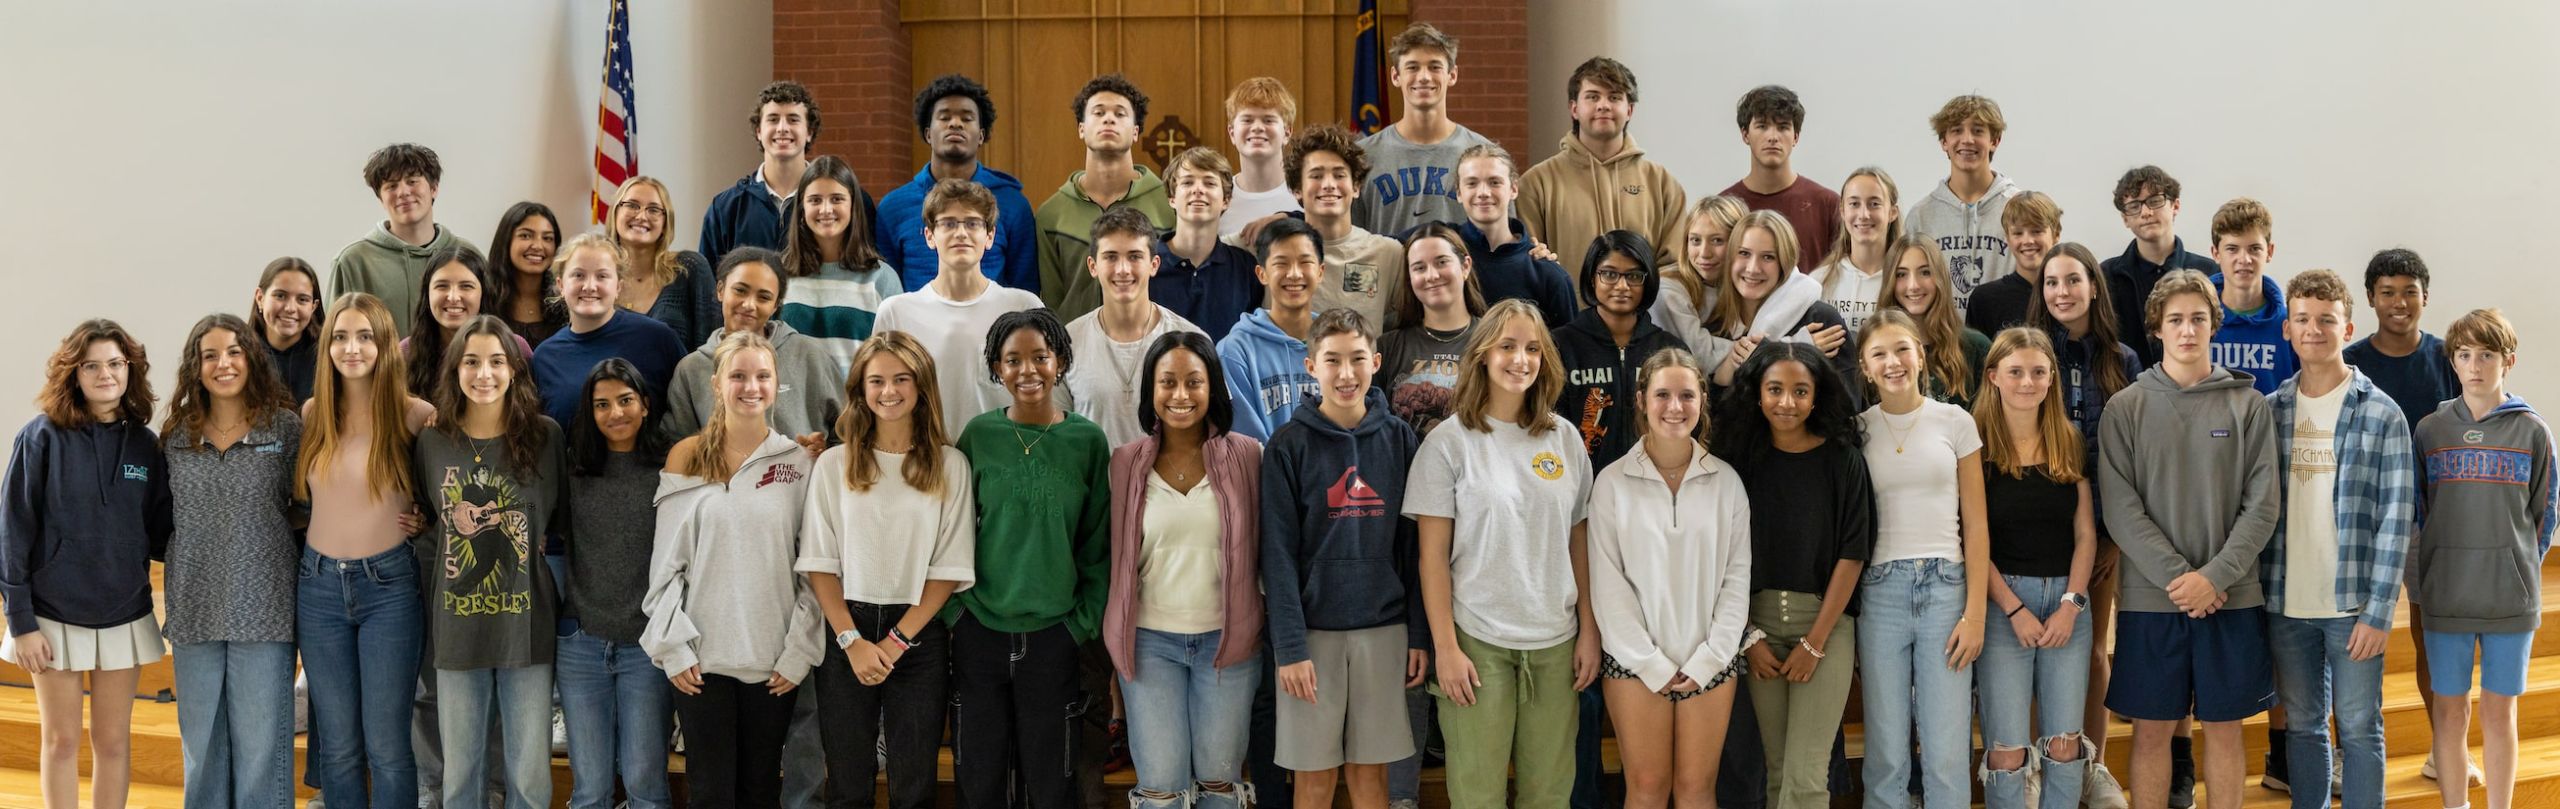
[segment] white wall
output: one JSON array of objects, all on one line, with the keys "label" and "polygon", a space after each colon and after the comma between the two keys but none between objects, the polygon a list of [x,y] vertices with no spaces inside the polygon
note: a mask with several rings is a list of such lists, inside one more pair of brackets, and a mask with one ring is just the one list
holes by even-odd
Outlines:
[{"label": "white wall", "polygon": [[[2085,243],[2102,258],[2118,254],[2130,238],[2108,205],[2113,182],[2128,167],[2155,162],[2183,182],[2185,206],[2177,231],[2201,254],[2214,208],[2237,195],[2261,199],[2276,217],[2276,276],[2319,266],[2337,270],[2360,290],[2363,265],[2377,249],[2403,245],[2425,256],[2438,282],[2423,327],[2438,332],[2462,311],[2494,304],[2518,322],[2525,345],[2514,389],[2552,409],[2560,401],[2560,331],[2542,326],[2560,288],[2529,239],[2551,235],[2545,194],[2560,186],[2560,74],[2544,55],[2560,37],[2560,5],[2511,1],[2458,13],[2374,0],[2313,4],[2153,0],[2135,3],[1965,2],[1738,2],[1734,0],[1530,0],[1533,154],[1543,159],[1567,129],[1563,82],[1578,62],[1603,53],[1625,61],[1641,79],[1635,137],[1695,195],[1721,191],[1749,167],[1731,116],[1735,101],[1752,86],[1779,82],[1799,92],[1809,110],[1796,168],[1834,189],[1852,168],[1873,163],[1895,175],[1907,206],[1947,173],[1926,119],[1950,96],[1979,92],[2000,101],[2010,128],[1995,164],[2026,187],[2051,193],[2066,211],[2064,238]],[[2359,308],[2359,330],[2372,328],[2371,310]]]},{"label": "white wall", "polygon": [[[260,269],[278,255],[299,255],[319,267],[383,217],[360,172],[369,152],[392,141],[416,141],[437,150],[445,170],[437,220],[485,247],[504,208],[526,198],[551,205],[572,232],[586,227],[606,0],[440,0],[434,3],[320,2],[202,3],[150,0],[130,3],[15,4],[0,17],[0,216],[9,287],[0,304],[0,430],[31,417],[44,359],[69,328],[86,317],[111,317],[137,332],[157,365],[152,381],[166,402],[186,330],[209,311],[245,312]],[[678,239],[690,245],[709,197],[742,176],[757,158],[745,121],[755,92],[772,75],[770,0],[631,0],[641,169],[667,182],[676,198]]]}]

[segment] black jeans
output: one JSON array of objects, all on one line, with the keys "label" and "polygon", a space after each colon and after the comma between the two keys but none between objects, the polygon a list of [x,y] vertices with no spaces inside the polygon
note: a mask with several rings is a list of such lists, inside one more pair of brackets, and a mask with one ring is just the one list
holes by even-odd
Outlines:
[{"label": "black jeans", "polygon": [[1290,771],[1276,764],[1276,669],[1272,655],[1267,646],[1258,661],[1261,671],[1250,720],[1247,760],[1248,779],[1253,783],[1257,805],[1271,807],[1291,807],[1294,801],[1294,788]]},{"label": "black jeans", "polygon": [[[877,685],[861,684],[841,649],[829,651],[815,676],[827,774],[826,803],[828,807],[870,809],[875,805],[878,764],[875,748],[885,729],[889,804],[894,809],[931,809],[936,798],[938,757],[950,687],[950,632],[937,621],[930,621],[913,639],[918,643],[899,658],[887,680]],[[901,622],[913,605],[886,605],[847,601],[855,629],[865,638],[884,644],[887,629]]]},{"label": "black jeans", "polygon": [[781,801],[781,751],[798,694],[771,695],[764,682],[747,682],[721,675],[705,674],[699,695],[675,694],[673,702],[686,734],[686,785],[691,809],[776,809]]},{"label": "black jeans", "polygon": [[956,697],[955,775],[959,804],[964,809],[1009,809],[1009,785],[1018,787],[1019,805],[1031,809],[1073,809],[1079,805],[1074,748],[1085,697],[1080,686],[1078,647],[1063,623],[1025,634],[991,630],[966,611],[951,632],[953,687]]}]

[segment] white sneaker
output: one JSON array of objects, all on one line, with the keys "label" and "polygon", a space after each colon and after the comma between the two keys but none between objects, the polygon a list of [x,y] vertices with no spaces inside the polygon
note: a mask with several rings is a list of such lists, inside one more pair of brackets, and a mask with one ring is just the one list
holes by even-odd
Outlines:
[{"label": "white sneaker", "polygon": [[566,755],[568,745],[564,711],[555,706],[551,720],[550,744],[552,755]]},{"label": "white sneaker", "polygon": [[[2439,773],[2434,755],[2432,751],[2421,765],[2420,773],[2425,779],[2434,780],[2439,779]],[[2466,768],[2470,787],[2479,787],[2484,785],[2484,775],[2478,767],[2468,762],[2466,756]]]},{"label": "white sneaker", "polygon": [[2088,809],[2129,809],[2129,800],[2118,781],[2102,761],[2092,760],[2085,771],[2082,804]]}]

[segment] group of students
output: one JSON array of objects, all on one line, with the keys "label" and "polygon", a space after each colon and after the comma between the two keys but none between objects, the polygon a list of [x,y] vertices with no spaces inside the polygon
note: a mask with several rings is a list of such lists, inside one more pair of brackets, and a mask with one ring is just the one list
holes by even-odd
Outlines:
[{"label": "group of students", "polygon": [[[2363,279],[2381,328],[2353,345],[2353,291],[2324,269],[2274,280],[2272,217],[2245,198],[2216,212],[2209,259],[2174,234],[2180,186],[2154,166],[2127,172],[2112,196],[2134,243],[2108,262],[2062,238],[2060,206],[1989,168],[2006,126],[1988,98],[1960,96],[1934,117],[1950,177],[1907,210],[1884,170],[1859,168],[1834,193],[1789,168],[1805,109],[1783,87],[1753,89],[1736,111],[1750,174],[1696,205],[1629,137],[1637,84],[1614,60],[1587,61],[1568,83],[1574,132],[1532,169],[1445,115],[1458,43],[1418,23],[1389,47],[1405,117],[1371,137],[1307,127],[1278,81],[1250,79],[1226,100],[1241,170],[1207,147],[1175,155],[1162,179],[1130,157],[1148,101],[1122,76],[1097,77],[1075,99],[1087,163],[1035,210],[1012,178],[977,162],[996,108],[975,81],[947,75],[916,96],[915,120],[933,161],[875,203],[840,157],[809,157],[819,110],[797,84],[766,87],[751,119],[763,162],[709,205],[698,252],[676,246],[672,195],[645,176],[622,185],[603,230],[574,236],[539,202],[509,208],[484,254],[433,219],[443,167],[424,146],[386,146],[363,172],[387,218],[321,272],[293,257],[266,267],[247,318],[210,314],[190,331],[159,431],[144,348],[113,321],[85,321],[61,345],[9,463],[0,571],[10,659],[37,677],[47,804],[73,805],[86,689],[97,805],[123,804],[136,671],[173,647],[189,806],[289,805],[296,660],[310,692],[310,779],[330,807],[549,806],[553,701],[564,715],[575,807],[667,806],[669,733],[680,718],[690,806],[869,805],[882,766],[892,805],[931,806],[946,728],[962,805],[1092,806],[1106,748],[1125,741],[1139,807],[1409,803],[1435,738],[1453,806],[1598,806],[1600,717],[1615,727],[1627,806],[1826,806],[1852,676],[1862,690],[1867,805],[1968,805],[1978,715],[1983,793],[1993,806],[2125,806],[2101,759],[2109,711],[2134,721],[2131,792],[2141,806],[2191,804],[2186,721],[2204,725],[2203,779],[2217,808],[2238,804],[2242,720],[2282,704],[2266,777],[2305,807],[2382,801],[2381,655],[2405,575],[2447,807],[2465,805],[2469,692],[2480,669],[2490,806],[2506,809],[2556,485],[2548,426],[2503,384],[2518,338],[2494,309],[2421,331],[2429,271],[2409,250],[2377,253]],[[152,560],[167,562],[165,625],[153,611]]]}]

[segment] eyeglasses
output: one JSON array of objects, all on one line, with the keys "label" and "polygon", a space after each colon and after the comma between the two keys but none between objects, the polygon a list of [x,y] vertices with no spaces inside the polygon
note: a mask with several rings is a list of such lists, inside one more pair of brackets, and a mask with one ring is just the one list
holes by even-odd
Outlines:
[{"label": "eyeglasses", "polygon": [[1614,283],[1632,286],[1641,286],[1648,276],[1648,272],[1642,270],[1625,272],[1605,269],[1596,271],[1595,280],[1601,283]]},{"label": "eyeglasses", "polygon": [[102,362],[96,361],[85,361],[78,364],[77,369],[83,375],[94,376],[106,373],[122,374],[128,369],[129,365],[128,361],[123,359],[114,359]]},{"label": "eyeglasses", "polygon": [[2118,206],[2121,213],[2125,215],[2132,215],[2144,210],[2157,210],[2161,209],[2171,202],[2171,198],[2164,194],[2156,194],[2147,198],[2124,200]]},{"label": "eyeglasses", "polygon": [[665,207],[654,204],[644,204],[634,201],[625,201],[618,204],[617,208],[627,214],[638,215],[643,214],[653,218],[664,219],[668,212]]},{"label": "eyeglasses", "polygon": [[937,229],[946,230],[958,230],[973,234],[986,233],[991,225],[984,219],[973,218],[963,219],[945,218],[935,220],[934,225]]}]

